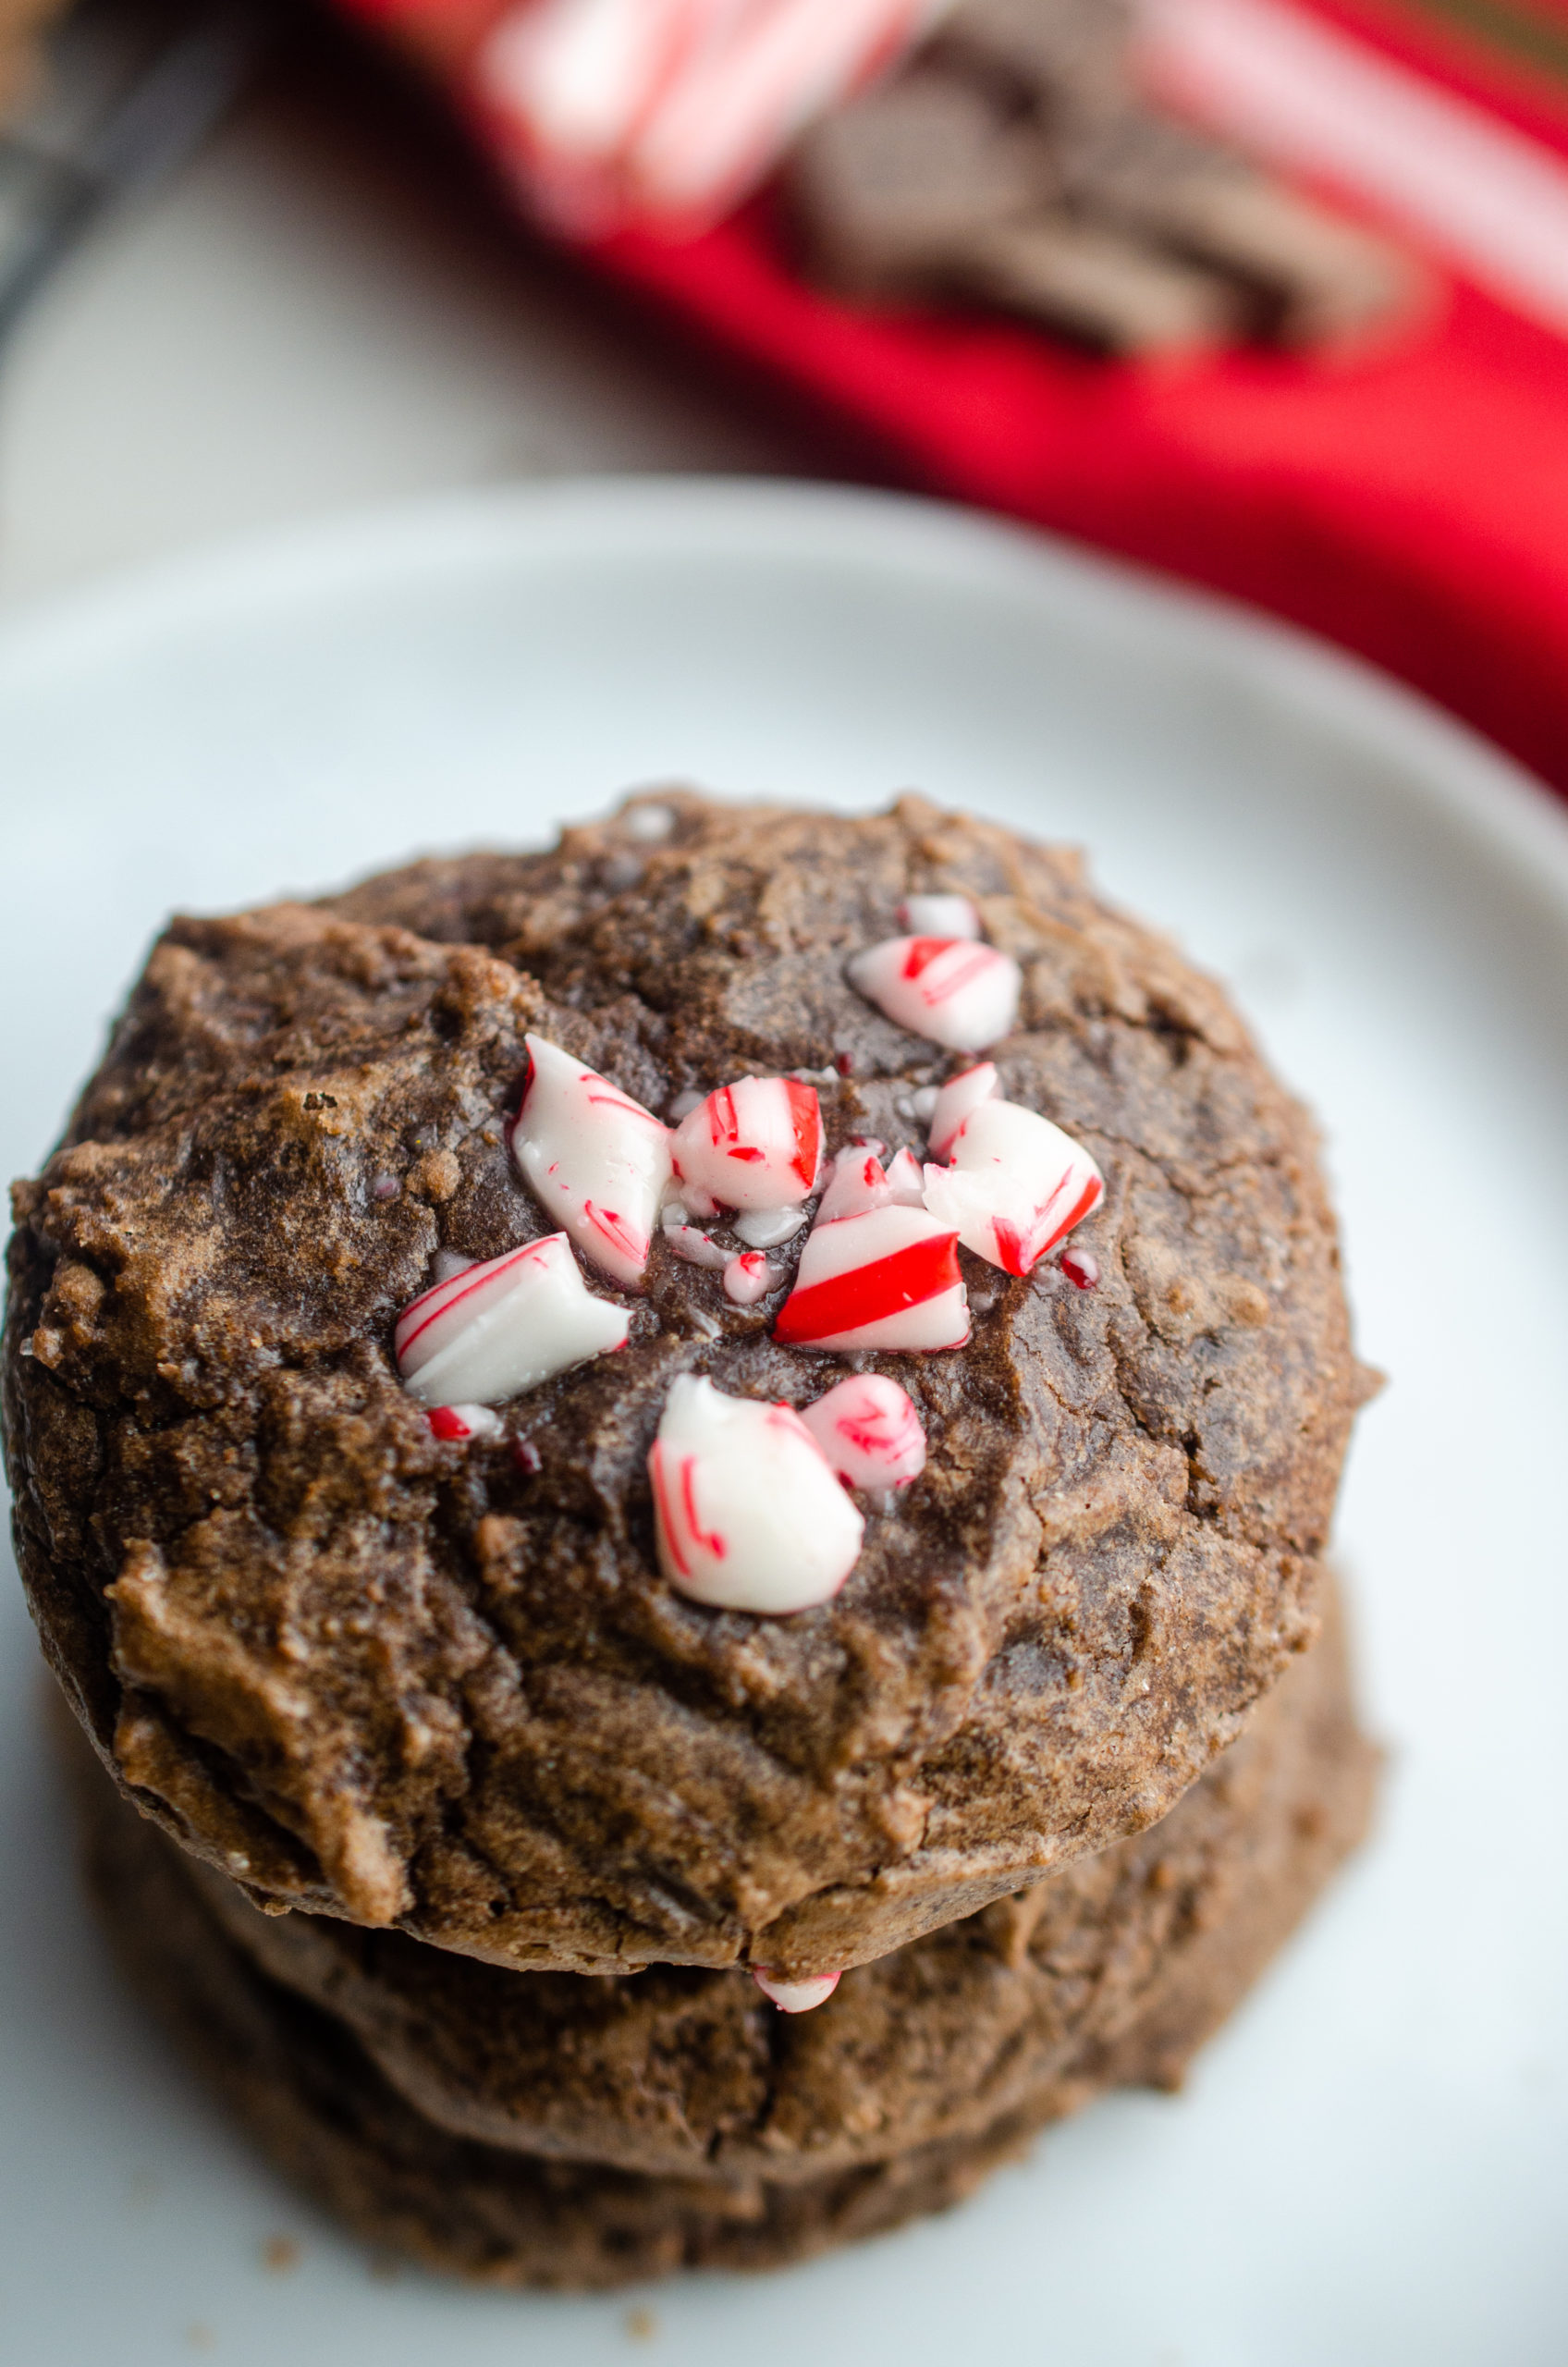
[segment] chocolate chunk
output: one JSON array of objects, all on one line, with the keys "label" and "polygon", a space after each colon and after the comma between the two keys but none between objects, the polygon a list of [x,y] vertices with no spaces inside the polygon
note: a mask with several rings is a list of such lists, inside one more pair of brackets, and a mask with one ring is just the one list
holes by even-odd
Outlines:
[{"label": "chocolate chunk", "polygon": [[904,290],[942,278],[962,242],[979,229],[1036,207],[1050,196],[1054,178],[1043,144],[1026,130],[1007,129],[985,95],[956,79],[916,71],[829,117],[806,136],[796,151],[790,185],[796,213],[821,274],[847,290]]},{"label": "chocolate chunk", "polygon": [[1192,351],[1222,345],[1243,326],[1243,311],[1234,295],[1216,276],[1089,221],[1058,212],[986,229],[967,244],[962,265],[962,284],[975,295],[1110,354]]}]

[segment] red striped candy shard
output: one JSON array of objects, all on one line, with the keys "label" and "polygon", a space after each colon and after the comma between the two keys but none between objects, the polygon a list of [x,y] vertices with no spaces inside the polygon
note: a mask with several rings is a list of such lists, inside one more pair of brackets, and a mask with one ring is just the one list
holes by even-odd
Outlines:
[{"label": "red striped candy shard", "polygon": [[647,1265],[653,1231],[671,1178],[670,1133],[659,1119],[608,1081],[540,1036],[525,1037],[531,1065],[528,1083],[509,1140],[516,1167],[551,1217],[567,1231],[584,1257],[624,1288],[636,1288]]},{"label": "red striped candy shard", "polygon": [[971,939],[949,937],[908,937],[886,941],[852,958],[847,974],[854,987],[898,1025],[957,1052],[983,1050],[1008,1035],[1015,1023],[1022,987],[1022,971],[1011,956]]},{"label": "red striped candy shard", "polygon": [[842,1976],[838,1972],[791,1981],[776,1974],[766,1968],[754,1967],[752,1975],[757,1986],[781,2012],[793,2015],[812,2011],[827,2002],[836,1989]]},{"label": "red striped candy shard", "polygon": [[625,1344],[631,1320],[624,1310],[588,1293],[565,1233],[555,1233],[487,1261],[469,1266],[424,1293],[403,1310],[394,1330],[394,1347],[400,1376],[410,1393],[427,1406],[440,1408],[496,1404],[535,1388],[557,1373]]},{"label": "red striped candy shard", "polygon": [[459,1404],[431,1406],[426,1418],[433,1436],[444,1441],[459,1443],[470,1441],[476,1438],[500,1436],[504,1427],[498,1417],[487,1407],[477,1404]]},{"label": "red striped candy shard", "polygon": [[961,894],[940,893],[911,894],[899,908],[899,922],[912,936],[978,940],[982,934],[979,914],[972,900]]},{"label": "red striped candy shard", "polygon": [[962,1346],[970,1335],[967,1299],[956,1257],[957,1232],[925,1210],[891,1204],[813,1229],[802,1255],[794,1288],[777,1318],[774,1336],[782,1343],[845,1352],[861,1348],[913,1353]]},{"label": "red striped candy shard", "polygon": [[713,1607],[782,1616],[819,1605],[839,1592],[859,1556],[864,1523],[804,1426],[790,1406],[728,1396],[706,1379],[680,1374],[673,1381],[648,1462],[660,1569],[676,1590]]},{"label": "red striped candy shard", "polygon": [[893,1189],[876,1154],[868,1147],[854,1147],[837,1154],[817,1211],[816,1224],[826,1224],[892,1203]]},{"label": "red striped candy shard", "polygon": [[936,1219],[954,1227],[963,1245],[1011,1274],[1023,1276],[1097,1206],[1104,1194],[1103,1178],[1086,1149],[1044,1117],[1006,1101],[981,1102],[967,1117],[953,1142],[949,1167],[926,1166],[926,1204]]},{"label": "red striped candy shard", "polygon": [[721,1206],[744,1211],[770,1211],[802,1203],[816,1187],[822,1162],[823,1139],[820,1107],[815,1088],[793,1079],[748,1077],[713,1092],[681,1122],[671,1142],[674,1171],[683,1191],[687,1185]]},{"label": "red striped candy shard", "polygon": [[773,1288],[779,1278],[759,1251],[747,1251],[729,1259],[724,1268],[723,1287],[729,1299],[740,1306],[755,1305]]},{"label": "red striped candy shard", "polygon": [[928,1127],[928,1144],[932,1159],[940,1161],[948,1159],[961,1126],[977,1106],[999,1095],[999,1079],[994,1063],[985,1061],[949,1080],[937,1091]]},{"label": "red striped candy shard", "polygon": [[919,1477],[926,1461],[926,1434],[908,1393],[888,1376],[870,1373],[849,1377],[802,1410],[801,1417],[838,1477],[846,1484],[872,1490],[908,1487]]},{"label": "red striped candy shard", "polygon": [[924,1207],[924,1181],[921,1164],[907,1147],[899,1150],[885,1170],[890,1196],[896,1204],[915,1207]]}]

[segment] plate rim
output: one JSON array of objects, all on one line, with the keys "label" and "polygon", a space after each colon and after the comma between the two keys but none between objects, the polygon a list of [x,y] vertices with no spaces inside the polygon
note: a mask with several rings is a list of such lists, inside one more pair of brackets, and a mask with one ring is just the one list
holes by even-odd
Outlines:
[{"label": "plate rim", "polygon": [[816,480],[673,472],[579,475],[535,482],[510,480],[342,509],[258,533],[180,550],[59,592],[0,616],[0,726],[7,700],[40,681],[166,638],[192,619],[241,621],[369,578],[383,591],[389,583],[556,550],[617,555],[802,559],[918,572],[950,583],[966,576],[1016,595],[1072,595],[1126,632],[1130,626],[1182,656],[1383,757],[1424,795],[1525,875],[1521,882],[1568,917],[1568,807],[1540,779],[1420,693],[1332,644],[1255,608],[1062,536],[932,497]]}]

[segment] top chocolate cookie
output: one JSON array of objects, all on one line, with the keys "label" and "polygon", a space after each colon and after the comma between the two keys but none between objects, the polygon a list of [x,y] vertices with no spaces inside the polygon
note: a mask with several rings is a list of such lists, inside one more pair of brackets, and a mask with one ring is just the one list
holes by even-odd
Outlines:
[{"label": "top chocolate cookie", "polygon": [[[307,1906],[517,1966],[604,1972],[657,1960],[813,1975],[872,1957],[1153,1821],[1193,1783],[1314,1630],[1317,1560],[1363,1378],[1352,1354],[1333,1225],[1305,1113],[1273,1081],[1219,989],[1084,887],[1077,857],[910,800],[870,820],[717,804],[671,793],[564,835],[555,851],[421,863],[327,901],[170,926],[43,1175],[18,1187],[6,1354],[6,1433],[21,1569],[47,1651],[104,1756],[145,1809],[264,1904]],[[936,1087],[976,1064],[886,1015],[905,1006],[868,952],[901,934],[909,898],[963,898],[1022,991],[1015,1025],[990,1052],[1007,1131],[1048,1119],[1103,1192],[1061,1264],[966,1220],[961,1152],[920,1173]],[[786,1080],[808,1213],[836,1153],[829,1219],[808,1233],[757,1207],[738,1238],[686,1144],[701,1099],[751,1077]],[[756,1448],[761,1406],[811,1407],[851,1374],[909,1402],[925,1455],[828,1459],[872,1487],[850,1498],[790,1416]],[[582,1196],[585,1134],[548,1101],[556,1082],[600,1095],[585,1124],[622,1126],[622,1097],[679,1130],[645,1120],[648,1205],[681,1194],[652,1237]],[[962,1345],[890,1350],[864,1289],[843,1292],[848,1219],[919,1236],[932,1275],[901,1294]],[[508,1380],[469,1318],[518,1280],[458,1272],[554,1237],[528,1258],[531,1338],[568,1342]],[[758,1608],[729,1609],[716,1513],[725,1490]],[[880,1235],[855,1275],[903,1270]],[[502,1404],[490,1417],[442,1409],[459,1393]]]}]

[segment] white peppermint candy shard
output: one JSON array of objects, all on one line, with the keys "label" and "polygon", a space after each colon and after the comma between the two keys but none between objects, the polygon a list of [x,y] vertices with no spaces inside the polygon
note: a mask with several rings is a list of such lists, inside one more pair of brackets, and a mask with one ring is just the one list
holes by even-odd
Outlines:
[{"label": "white peppermint candy shard", "polygon": [[1003,1100],[984,1101],[967,1116],[951,1145],[951,1164],[925,1168],[926,1205],[937,1220],[954,1227],[962,1245],[1011,1274],[1023,1276],[1096,1207],[1103,1196],[1103,1179],[1089,1154],[1075,1140],[1043,1117]]},{"label": "white peppermint candy shard", "polygon": [[778,1278],[760,1252],[750,1251],[729,1259],[724,1269],[723,1288],[732,1303],[742,1306],[755,1305],[771,1290]]},{"label": "white peppermint candy shard", "polygon": [[885,1171],[893,1204],[914,1207],[925,1207],[925,1189],[922,1167],[907,1147],[898,1151]]},{"label": "white peppermint candy shard", "polygon": [[1023,974],[1011,956],[966,938],[912,936],[884,942],[852,958],[847,968],[851,985],[896,1024],[955,1051],[978,1051],[1008,1036],[1016,1020]]},{"label": "white peppermint candy shard", "polygon": [[723,1207],[747,1211],[771,1211],[803,1202],[816,1187],[822,1159],[822,1123],[816,1089],[793,1079],[748,1077],[712,1094],[680,1123],[671,1146],[675,1173],[691,1206],[688,1185]]},{"label": "white peppermint candy shard", "polygon": [[829,1223],[892,1203],[892,1187],[875,1151],[859,1146],[839,1153],[817,1211],[816,1225]]},{"label": "white peppermint candy shard", "polygon": [[925,1468],[927,1441],[917,1412],[904,1390],[889,1378],[876,1374],[859,1374],[845,1380],[802,1411],[802,1418],[840,1481],[867,1490],[900,1489],[911,1485]]},{"label": "white peppermint candy shard", "polygon": [[957,894],[933,893],[912,895],[899,908],[899,920],[911,936],[977,940],[982,933],[979,914],[970,898]]},{"label": "white peppermint candy shard", "polygon": [[963,1122],[979,1104],[998,1095],[999,1082],[995,1063],[984,1062],[950,1080],[937,1091],[928,1122],[929,1149],[933,1159],[945,1160]]},{"label": "white peppermint candy shard", "polygon": [[700,1230],[683,1222],[669,1206],[663,1213],[661,1230],[666,1245],[682,1260],[694,1266],[721,1270],[730,1262],[730,1253]]},{"label": "white peppermint candy shard", "polygon": [[778,1245],[794,1237],[806,1221],[804,1206],[749,1211],[737,1219],[732,1229],[750,1247],[764,1249]]},{"label": "white peppermint candy shard", "polygon": [[531,1035],[525,1039],[531,1063],[529,1082],[510,1135],[513,1159],[537,1197],[592,1263],[626,1288],[637,1287],[647,1264],[653,1230],[671,1176],[670,1133],[655,1115],[606,1080],[543,1038]]},{"label": "white peppermint candy shard", "polygon": [[802,1255],[794,1286],[775,1322],[774,1336],[780,1343],[845,1352],[865,1348],[913,1354],[961,1346],[969,1339],[968,1301],[956,1257],[956,1230],[922,1209],[889,1205],[813,1228]]},{"label": "white peppermint candy shard", "polygon": [[779,2010],[791,2015],[812,2011],[825,2003],[834,1993],[841,1978],[839,1971],[795,1981],[785,1980],[762,1968],[753,1968],[753,1977],[757,1986]]},{"label": "white peppermint candy shard", "polygon": [[717,1607],[778,1616],[822,1604],[839,1591],[859,1557],[864,1523],[797,1415],[788,1406],[725,1396],[707,1380],[683,1375],[674,1380],[649,1461],[660,1568],[671,1585],[692,1599]]},{"label": "white peppermint candy shard", "polygon": [[394,1331],[394,1346],[400,1375],[409,1392],[428,1407],[447,1408],[496,1404],[534,1388],[559,1372],[625,1344],[631,1322],[626,1311],[589,1294],[565,1233],[555,1233],[488,1261],[470,1266],[416,1298],[400,1315]]}]

